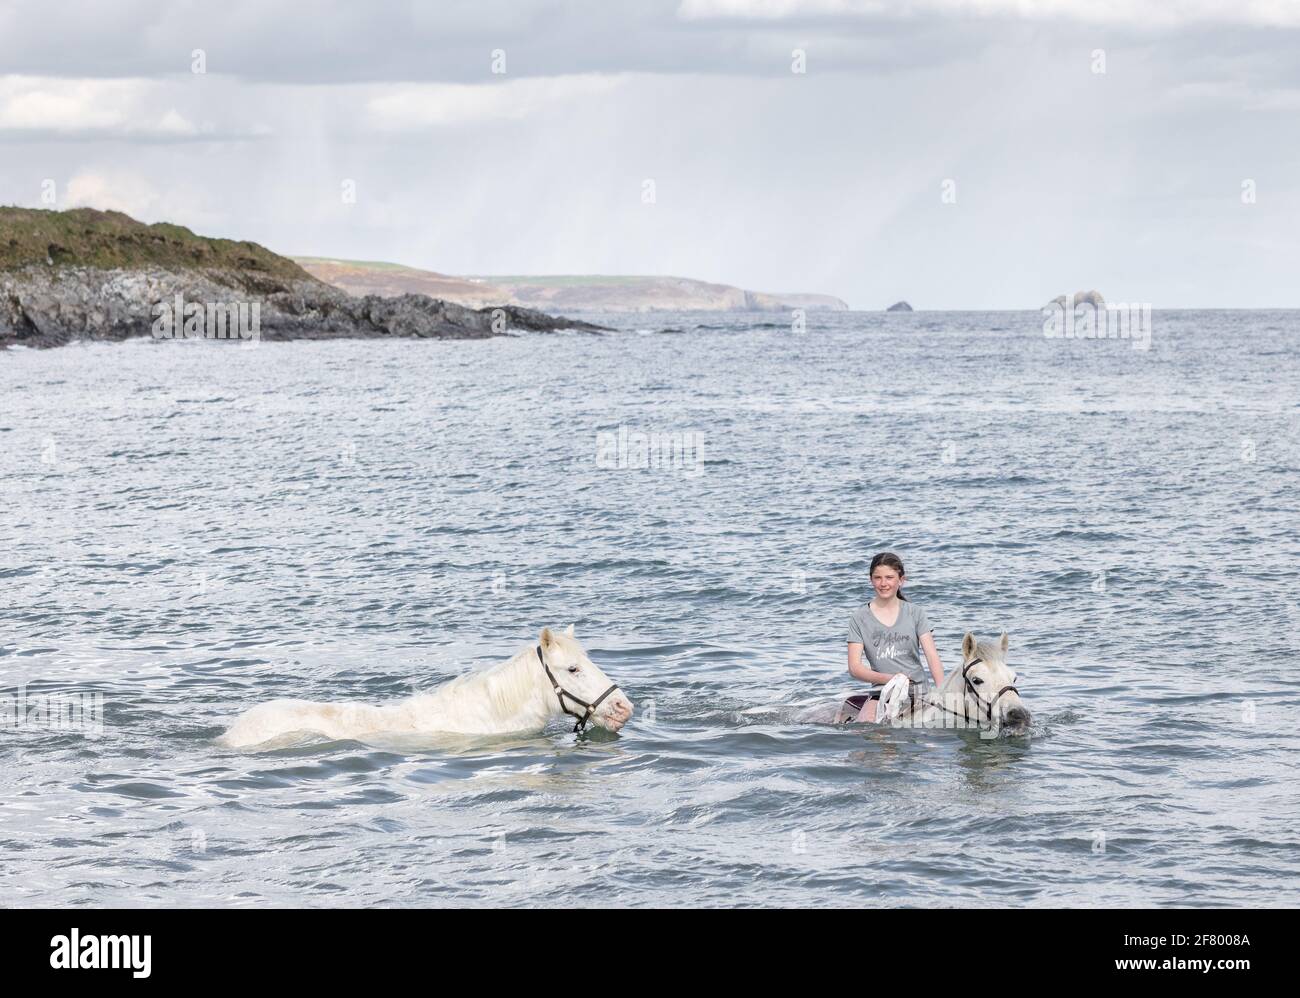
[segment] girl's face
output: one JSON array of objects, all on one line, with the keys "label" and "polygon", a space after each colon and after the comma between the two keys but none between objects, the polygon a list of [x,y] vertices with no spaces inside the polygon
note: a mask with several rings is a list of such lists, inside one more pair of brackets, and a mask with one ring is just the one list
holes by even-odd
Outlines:
[{"label": "girl's face", "polygon": [[877,594],[883,599],[887,599],[894,595],[902,585],[904,577],[894,569],[884,565],[880,565],[871,573],[871,580]]}]

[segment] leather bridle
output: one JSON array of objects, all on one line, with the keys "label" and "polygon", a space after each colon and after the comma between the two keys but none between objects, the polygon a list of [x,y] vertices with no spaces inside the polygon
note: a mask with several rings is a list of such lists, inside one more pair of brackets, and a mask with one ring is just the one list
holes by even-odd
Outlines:
[{"label": "leather bridle", "polygon": [[[589,703],[563,689],[547,664],[543,654],[541,644],[535,646],[538,658],[554,690],[563,712],[578,719],[572,732],[579,733],[588,724],[600,704],[612,693],[619,689],[618,684],[613,684],[607,689],[593,702]],[[565,702],[565,696],[586,710],[581,714],[569,709]]]},{"label": "leather bridle", "polygon": [[[973,667],[984,661],[977,657],[965,665],[962,670],[962,676],[965,687],[964,691],[970,694],[981,706],[987,713],[988,724],[993,725],[993,710],[999,698],[1007,692],[1015,692],[1018,696],[1018,689],[1013,683],[1001,688],[990,701],[985,701],[979,695],[968,674]],[[963,695],[963,710],[961,715],[969,722],[970,718],[965,697]],[[941,703],[934,704],[949,713],[956,715],[956,711],[952,710]]]}]

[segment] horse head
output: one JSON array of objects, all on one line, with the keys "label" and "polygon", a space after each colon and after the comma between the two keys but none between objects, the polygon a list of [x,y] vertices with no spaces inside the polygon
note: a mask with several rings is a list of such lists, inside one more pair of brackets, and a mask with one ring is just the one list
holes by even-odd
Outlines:
[{"label": "horse head", "polygon": [[557,632],[545,627],[539,636],[538,647],[546,680],[551,689],[555,715],[567,714],[579,719],[576,730],[589,720],[612,732],[618,731],[633,715],[633,704],[589,657],[574,636],[574,628],[571,624],[564,632]]},{"label": "horse head", "polygon": [[973,633],[967,632],[963,638],[961,679],[953,679],[964,696],[968,713],[1010,733],[1022,733],[1028,730],[1031,719],[1030,713],[1022,702],[1016,686],[1016,673],[1005,663],[1009,637],[1004,631],[997,642],[979,642]]}]

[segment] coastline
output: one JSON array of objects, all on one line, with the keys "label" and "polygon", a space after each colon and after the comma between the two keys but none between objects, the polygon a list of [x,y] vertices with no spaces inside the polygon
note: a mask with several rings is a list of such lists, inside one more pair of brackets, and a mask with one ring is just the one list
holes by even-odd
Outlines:
[{"label": "coastline", "polygon": [[114,341],[159,335],[160,321],[175,303],[181,306],[181,337],[197,330],[199,339],[253,338],[249,329],[230,337],[229,316],[254,315],[256,338],[266,340],[404,338],[478,339],[525,331],[573,330],[599,332],[603,327],[515,305],[471,308],[421,294],[355,296],[312,277],[293,262],[254,243],[204,238],[174,224],[145,225],[121,213],[81,209],[63,212],[0,207],[0,349],[16,345],[45,349],[79,341]]},{"label": "coastline", "polygon": [[[180,298],[209,316],[215,309],[234,312],[253,305],[258,319],[257,338],[268,340],[301,340],[395,338],[479,339],[526,331],[580,330],[598,333],[603,327],[515,306],[473,309],[421,295],[355,298],[342,291],[308,280],[260,292],[240,288],[210,275],[155,269],[31,268],[0,274],[0,348],[19,346],[44,349],[81,341],[111,341],[155,337],[159,309]],[[199,338],[241,338],[205,335]]]}]

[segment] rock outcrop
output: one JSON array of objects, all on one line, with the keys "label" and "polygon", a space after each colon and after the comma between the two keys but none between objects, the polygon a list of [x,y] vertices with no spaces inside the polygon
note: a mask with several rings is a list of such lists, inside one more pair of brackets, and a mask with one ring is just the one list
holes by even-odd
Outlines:
[{"label": "rock outcrop", "polygon": [[1056,306],[1062,308],[1075,308],[1086,303],[1100,309],[1106,307],[1104,297],[1096,290],[1074,292],[1073,296],[1060,295],[1053,299],[1046,307]]},{"label": "rock outcrop", "polygon": [[227,309],[257,304],[261,340],[394,337],[483,338],[519,330],[600,329],[594,325],[515,306],[474,309],[418,294],[356,297],[315,279],[289,260],[253,243],[206,239],[175,225],[145,225],[119,213],[79,209],[63,213],[0,207],[0,346],[52,347],[79,340],[114,340],[153,335],[160,305],[177,301]]},{"label": "rock outcrop", "polygon": [[909,312],[913,311],[912,305],[905,301],[900,301],[888,307],[887,312]]}]

